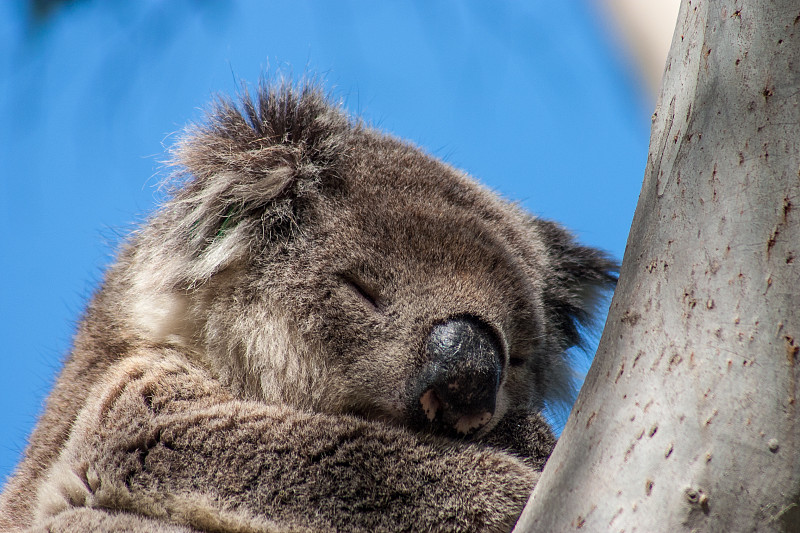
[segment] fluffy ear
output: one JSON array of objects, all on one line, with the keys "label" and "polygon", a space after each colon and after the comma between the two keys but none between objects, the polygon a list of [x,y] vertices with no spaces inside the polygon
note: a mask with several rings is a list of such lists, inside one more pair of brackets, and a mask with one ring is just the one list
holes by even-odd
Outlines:
[{"label": "fluffy ear", "polygon": [[615,287],[619,265],[604,252],[595,248],[580,245],[569,232],[557,223],[534,218],[533,223],[542,237],[549,252],[550,277],[546,285],[544,306],[565,339],[565,349],[571,346],[582,345],[581,328],[592,326],[597,313],[597,308],[601,298]]},{"label": "fluffy ear", "polygon": [[319,88],[311,84],[295,87],[287,84],[275,89],[262,82],[254,99],[246,92],[236,101],[221,98],[215,104],[203,124],[190,127],[172,151],[172,165],[178,167],[171,190],[169,229],[169,233],[183,244],[188,255],[193,258],[192,272],[187,276],[194,283],[200,282],[239,258],[256,236],[268,238],[275,235],[292,231],[292,225],[298,218],[298,199],[317,189],[324,178],[335,176],[342,143],[346,136],[356,128],[339,106],[332,105]]}]

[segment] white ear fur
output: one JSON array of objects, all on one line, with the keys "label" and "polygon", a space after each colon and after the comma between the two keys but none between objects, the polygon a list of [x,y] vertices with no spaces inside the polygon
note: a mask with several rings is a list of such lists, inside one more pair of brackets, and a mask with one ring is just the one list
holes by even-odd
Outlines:
[{"label": "white ear fur", "polygon": [[190,285],[197,285],[201,284],[215,274],[245,256],[251,239],[249,234],[253,229],[254,221],[241,221],[215,238],[201,253],[198,258],[191,260],[188,269],[184,274]]}]

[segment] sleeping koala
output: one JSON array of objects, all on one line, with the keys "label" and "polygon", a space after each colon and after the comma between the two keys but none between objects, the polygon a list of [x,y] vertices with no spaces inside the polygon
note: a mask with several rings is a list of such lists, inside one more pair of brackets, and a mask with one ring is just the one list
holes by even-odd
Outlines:
[{"label": "sleeping koala", "polygon": [[570,382],[563,351],[580,342],[579,328],[591,318],[595,301],[614,284],[616,264],[597,250],[579,245],[559,225],[530,216],[421,150],[352,119],[313,85],[261,87],[255,97],[218,101],[205,124],[190,129],[174,150],[176,170],[170,199],[125,243],[82,320],[74,344],[21,463],[0,498],[0,528],[69,531],[508,531],[513,527],[556,440],[539,414],[545,400],[563,399]]}]

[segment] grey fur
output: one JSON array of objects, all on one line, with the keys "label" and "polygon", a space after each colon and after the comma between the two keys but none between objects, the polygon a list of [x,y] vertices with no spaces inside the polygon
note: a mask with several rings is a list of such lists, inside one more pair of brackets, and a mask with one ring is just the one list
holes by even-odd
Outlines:
[{"label": "grey fur", "polygon": [[[205,124],[190,129],[174,151],[176,170],[170,199],[127,241],[88,308],[67,361],[21,462],[0,499],[0,529],[218,531],[372,530],[505,531],[513,525],[555,441],[538,413],[546,399],[557,401],[570,386],[563,350],[580,341],[579,326],[591,319],[597,297],[612,286],[616,265],[599,251],[578,245],[561,226],[532,217],[421,150],[352,120],[314,85],[261,87],[255,98],[218,101]],[[425,342],[435,325],[458,316],[477,317],[503,358],[493,417],[465,441],[412,421],[420,399],[411,385],[426,362]]]}]

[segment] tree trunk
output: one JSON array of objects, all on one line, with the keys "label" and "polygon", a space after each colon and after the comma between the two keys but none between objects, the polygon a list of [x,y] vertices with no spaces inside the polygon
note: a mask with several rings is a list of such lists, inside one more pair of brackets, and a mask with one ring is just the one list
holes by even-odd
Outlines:
[{"label": "tree trunk", "polygon": [[616,292],[597,356],[558,445],[515,531],[756,531],[800,531],[800,422],[797,415],[798,355],[800,348],[800,41],[800,4],[793,0],[683,0],[653,123],[648,164]]}]

